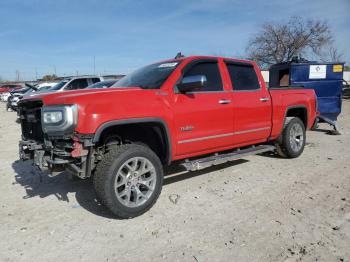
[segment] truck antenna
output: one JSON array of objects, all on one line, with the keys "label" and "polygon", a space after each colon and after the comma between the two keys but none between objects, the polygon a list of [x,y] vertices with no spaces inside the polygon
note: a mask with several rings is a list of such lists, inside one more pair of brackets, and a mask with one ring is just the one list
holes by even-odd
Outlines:
[{"label": "truck antenna", "polygon": [[174,59],[177,59],[185,57],[181,52],[178,52]]}]

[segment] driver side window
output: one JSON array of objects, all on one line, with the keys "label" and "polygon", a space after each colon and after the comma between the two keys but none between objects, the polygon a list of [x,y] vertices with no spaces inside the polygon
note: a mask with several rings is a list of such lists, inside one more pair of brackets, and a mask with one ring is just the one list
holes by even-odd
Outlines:
[{"label": "driver side window", "polygon": [[201,62],[196,64],[187,71],[185,73],[183,77],[184,78],[190,76],[200,75],[204,75],[207,79],[207,83],[204,87],[199,90],[193,91],[194,92],[208,92],[223,91],[223,86],[218,64],[217,62]]}]

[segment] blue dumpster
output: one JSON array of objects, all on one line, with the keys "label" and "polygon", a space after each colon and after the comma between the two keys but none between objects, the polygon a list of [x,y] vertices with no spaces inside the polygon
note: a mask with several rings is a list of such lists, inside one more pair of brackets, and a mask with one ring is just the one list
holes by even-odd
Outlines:
[{"label": "blue dumpster", "polygon": [[341,112],[342,98],[343,74],[344,63],[324,63],[305,61],[294,61],[291,62],[275,64],[270,67],[269,84],[272,87],[295,86],[301,86],[310,89],[314,89],[317,97],[319,115],[317,121],[320,122],[326,122],[333,126],[336,131],[337,131],[336,121],[338,116]]}]

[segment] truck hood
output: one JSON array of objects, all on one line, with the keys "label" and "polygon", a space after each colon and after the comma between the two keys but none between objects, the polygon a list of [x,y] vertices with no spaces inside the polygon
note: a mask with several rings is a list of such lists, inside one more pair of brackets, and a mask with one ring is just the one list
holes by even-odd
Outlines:
[{"label": "truck hood", "polygon": [[148,90],[135,87],[119,88],[95,89],[89,89],[41,94],[30,94],[25,96],[19,103],[19,105],[33,101],[41,100],[44,105],[71,105],[76,104],[78,108],[78,124],[75,131],[82,134],[93,134],[99,126],[107,122],[124,119],[152,117],[163,118],[166,111],[169,106],[168,97],[168,92],[163,90],[156,89]]},{"label": "truck hood", "polygon": [[78,103],[85,98],[89,98],[96,97],[96,99],[100,97],[110,96],[114,96],[118,94],[118,93],[134,91],[138,90],[142,91],[143,90],[137,87],[132,87],[122,88],[118,88],[98,89],[84,89],[68,91],[64,91],[36,93],[29,94],[24,96],[24,101],[33,100],[42,100],[44,105],[57,104],[67,104]]}]

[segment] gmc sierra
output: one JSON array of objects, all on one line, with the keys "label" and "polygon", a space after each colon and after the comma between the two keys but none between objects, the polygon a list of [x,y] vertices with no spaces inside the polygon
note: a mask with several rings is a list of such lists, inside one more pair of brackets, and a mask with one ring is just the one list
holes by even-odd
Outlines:
[{"label": "gmc sierra", "polygon": [[200,56],[192,56],[168,60],[152,64],[137,70],[121,79],[109,89],[97,90],[92,89],[45,94],[24,98],[19,104],[19,113],[22,129],[22,139],[19,143],[20,159],[31,159],[36,166],[53,174],[66,171],[82,179],[92,177],[97,199],[119,218],[131,218],[146,212],[155,203],[161,192],[163,180],[163,167],[176,161],[189,170],[194,170],[236,159],[248,154],[255,154],[274,150],[283,157],[296,158],[303,152],[306,137],[305,130],[312,127],[316,116],[316,100],[314,91],[296,87],[274,88],[267,89],[259,68],[254,62],[229,58]]}]

